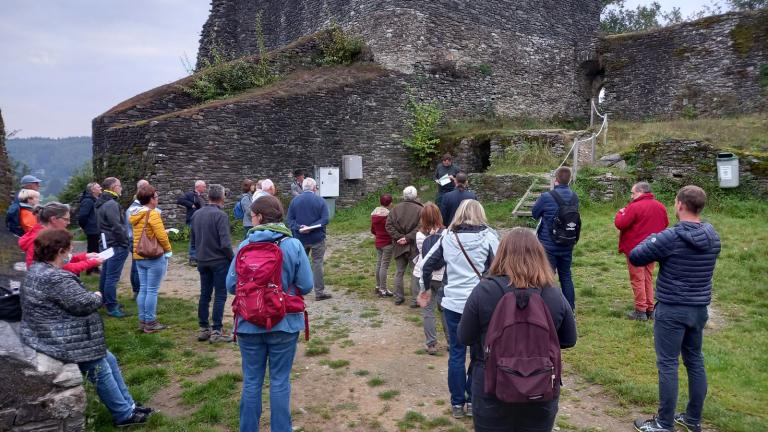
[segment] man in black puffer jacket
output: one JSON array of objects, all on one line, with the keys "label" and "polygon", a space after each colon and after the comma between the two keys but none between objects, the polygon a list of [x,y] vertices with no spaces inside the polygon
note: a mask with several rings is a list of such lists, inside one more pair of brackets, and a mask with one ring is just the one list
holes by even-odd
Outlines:
[{"label": "man in black puffer jacket", "polygon": [[[659,233],[650,236],[631,251],[629,261],[638,267],[657,261],[661,264],[656,286],[656,299],[654,335],[659,381],[660,404],[657,417],[650,420],[635,420],[635,430],[642,432],[673,432],[675,422],[686,427],[688,431],[701,431],[701,417],[707,386],[702,350],[703,329],[708,318],[707,307],[711,302],[712,279],[717,257],[721,249],[720,238],[711,224],[701,221],[700,214],[706,203],[706,193],[698,186],[684,186],[678,193],[675,200],[675,207],[678,224]],[[678,391],[678,358],[681,354],[687,371],[689,384],[689,402],[685,413],[675,414]]]}]

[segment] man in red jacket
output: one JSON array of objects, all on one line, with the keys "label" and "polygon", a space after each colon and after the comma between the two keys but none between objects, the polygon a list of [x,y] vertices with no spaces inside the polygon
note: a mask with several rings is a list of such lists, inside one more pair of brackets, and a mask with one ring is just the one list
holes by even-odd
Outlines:
[{"label": "man in red jacket", "polygon": [[[650,185],[646,182],[638,182],[631,188],[631,201],[628,205],[617,212],[614,222],[616,228],[620,230],[619,245],[619,251],[623,253],[628,257],[633,248],[652,234],[660,232],[667,228],[668,224],[667,210],[663,204],[657,200],[650,191]],[[628,315],[630,319],[645,321],[652,318],[654,307],[653,274],[655,262],[644,266],[634,266],[627,260],[631,284],[634,294],[635,310]]]}]

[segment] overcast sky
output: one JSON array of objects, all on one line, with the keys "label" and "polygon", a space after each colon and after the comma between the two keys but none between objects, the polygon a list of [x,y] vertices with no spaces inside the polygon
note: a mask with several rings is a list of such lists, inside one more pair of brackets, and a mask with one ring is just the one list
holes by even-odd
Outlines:
[{"label": "overcast sky", "polygon": [[[210,0],[0,0],[0,104],[7,131],[20,129],[19,137],[40,136],[60,137],[91,134],[91,120],[121,101],[139,93],[182,77],[186,74],[180,59],[185,54],[194,65],[201,30],[209,11]],[[684,17],[708,3],[710,0],[659,0],[665,10],[674,6],[681,7]],[[648,1],[626,0],[628,8]]]}]

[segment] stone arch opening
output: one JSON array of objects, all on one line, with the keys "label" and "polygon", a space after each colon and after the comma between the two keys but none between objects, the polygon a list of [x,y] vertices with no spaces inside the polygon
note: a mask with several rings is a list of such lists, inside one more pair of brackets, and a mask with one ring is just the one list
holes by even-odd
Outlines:
[{"label": "stone arch opening", "polygon": [[591,59],[581,63],[579,67],[581,74],[582,90],[587,100],[590,100],[598,98],[600,92],[604,85],[605,75],[605,68],[603,67],[598,59]]}]

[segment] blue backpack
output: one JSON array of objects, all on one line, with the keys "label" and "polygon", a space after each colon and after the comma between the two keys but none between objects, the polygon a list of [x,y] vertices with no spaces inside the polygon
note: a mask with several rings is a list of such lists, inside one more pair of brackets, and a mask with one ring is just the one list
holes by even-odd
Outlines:
[{"label": "blue backpack", "polygon": [[20,236],[24,235],[24,232],[21,227],[20,222],[20,204],[17,197],[7,209],[6,218],[6,225],[9,231],[15,235]]},{"label": "blue backpack", "polygon": [[234,218],[238,220],[242,220],[245,216],[243,207],[242,206],[242,195],[241,198],[235,205],[233,209],[233,214]]}]

